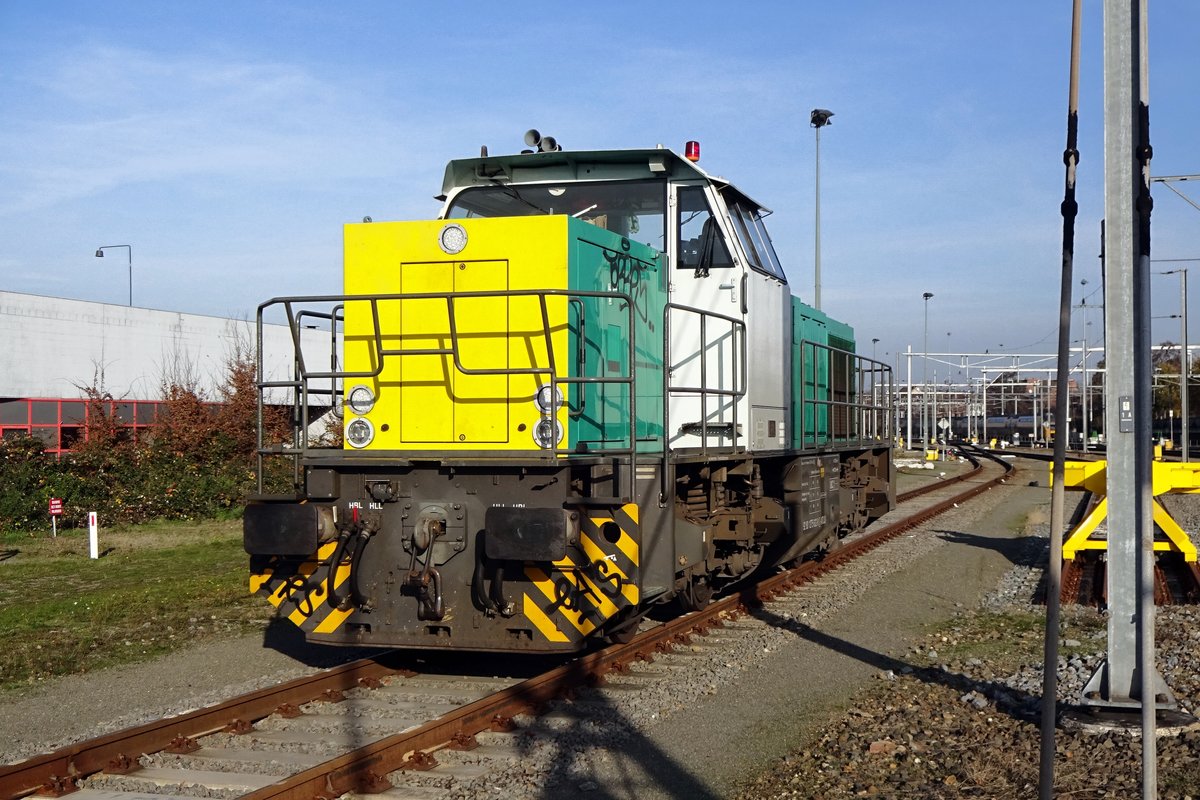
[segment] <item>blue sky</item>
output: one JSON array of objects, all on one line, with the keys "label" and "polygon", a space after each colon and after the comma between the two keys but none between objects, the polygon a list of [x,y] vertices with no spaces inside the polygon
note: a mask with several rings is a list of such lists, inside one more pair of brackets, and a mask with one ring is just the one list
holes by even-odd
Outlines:
[{"label": "blue sky", "polygon": [[[98,245],[132,244],[134,303],[153,308],[248,317],[269,296],[340,292],[342,222],[432,217],[445,163],[450,158],[519,150],[524,129],[538,127],[572,150],[703,143],[704,165],[774,210],[769,226],[796,293],[812,300],[814,139],[807,117],[814,106],[836,114],[822,136],[822,306],[856,327],[863,350],[877,337],[879,357],[923,345],[923,292],[929,291],[930,350],[1048,352],[1055,348],[1071,0],[880,2],[634,3],[593,4],[224,2],[3,2],[0,15],[0,289],[125,304],[129,288],[124,250],[94,258]],[[1200,173],[1194,80],[1200,75],[1200,5],[1190,0],[1155,0],[1150,4],[1151,122],[1155,175]],[[1085,0],[1076,278],[1099,288],[1098,239],[1102,206],[1101,5]],[[1200,258],[1200,212],[1164,189],[1156,190],[1154,258]],[[1178,280],[1155,277],[1155,315],[1178,313]],[[1178,339],[1177,320],[1157,320],[1154,339]],[[1200,203],[1200,181],[1179,187]]]}]

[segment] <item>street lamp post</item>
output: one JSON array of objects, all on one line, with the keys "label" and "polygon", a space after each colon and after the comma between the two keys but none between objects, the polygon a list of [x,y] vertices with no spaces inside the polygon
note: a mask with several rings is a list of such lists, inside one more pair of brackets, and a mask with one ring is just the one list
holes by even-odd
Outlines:
[{"label": "street lamp post", "polygon": [[[932,432],[935,442],[937,437],[936,429],[937,413],[937,372],[935,368],[932,384],[929,384],[927,388],[932,389],[930,416],[929,420],[930,428],[934,429]],[[928,448],[928,439],[926,445]]]},{"label": "street lamp post", "polygon": [[814,246],[815,250],[814,259],[814,309],[821,310],[821,273],[820,250],[820,131],[822,127],[831,124],[830,119],[835,113],[826,109],[813,109],[810,116],[810,124],[815,130],[815,223]]},{"label": "street lamp post", "polygon": [[[1182,460],[1189,461],[1189,452],[1190,436],[1187,398],[1188,382],[1188,356],[1189,352],[1187,337],[1187,268],[1181,268],[1164,273],[1180,272],[1183,297],[1181,311],[1183,334],[1181,346],[1181,438],[1183,442]],[[1198,211],[1200,211],[1200,206],[1177,189],[1171,184],[1178,182],[1200,179],[1200,175],[1176,175],[1174,176],[1157,176],[1149,178],[1151,183],[1161,183]],[[1164,259],[1182,261],[1194,261],[1197,259]],[[1103,226],[1101,231],[1103,240]]]},{"label": "street lamp post", "polygon": [[924,292],[922,296],[924,301],[924,338],[923,371],[922,414],[922,421],[921,430],[923,440],[928,447],[927,408],[928,402],[927,396],[928,382],[928,302],[934,295],[930,292]]},{"label": "street lamp post", "polygon": [[1180,369],[1181,381],[1181,423],[1182,459],[1185,463],[1190,460],[1189,446],[1190,442],[1189,417],[1189,363],[1190,357],[1188,345],[1187,268],[1180,268],[1174,271],[1180,273],[1181,283],[1181,365]]},{"label": "street lamp post", "polygon": [[132,307],[132,250],[131,245],[118,245],[102,246],[97,249],[95,253],[95,257],[104,257],[104,250],[109,249],[126,248],[128,257],[129,291],[129,306]]},{"label": "street lamp post", "polygon": [[[947,388],[945,418],[952,423],[953,415],[953,409],[951,405],[951,399],[950,388],[952,380],[950,363],[951,359],[951,347],[950,342],[951,332],[947,332],[946,359],[947,357],[947,381],[946,379]],[[934,424],[936,429],[939,420],[935,419]]]},{"label": "street lamp post", "polygon": [[1182,455],[1182,459],[1185,463],[1190,460],[1189,446],[1190,442],[1188,389],[1189,379],[1189,364],[1187,301],[1187,266],[1162,272],[1163,275],[1180,274],[1181,302],[1180,314],[1181,322],[1180,395]]},{"label": "street lamp post", "polygon": [[[1099,409],[1092,407],[1097,405],[1092,397],[1091,384],[1092,380],[1098,376],[1103,376],[1102,372],[1091,372],[1089,364],[1092,346],[1089,342],[1091,322],[1085,320],[1083,327],[1080,341],[1082,354],[1081,363],[1082,384],[1080,393],[1081,423],[1080,428],[1082,441],[1081,446],[1083,452],[1087,453],[1091,448],[1090,439],[1093,426],[1091,420],[1092,416]],[[1095,348],[1103,353],[1103,346],[1097,343]],[[1078,307],[1086,309],[1092,307],[1084,304]]]},{"label": "street lamp post", "polygon": [[987,423],[988,417],[987,392],[988,384],[988,373],[987,369],[982,369],[981,397],[982,409],[982,435],[981,440],[986,443],[989,443]]},{"label": "street lamp post", "polygon": [[913,449],[913,436],[912,432],[913,424],[913,408],[912,387],[913,381],[912,358],[912,345],[908,344],[906,351],[906,365],[907,369],[906,388],[906,443],[909,450]]},{"label": "street lamp post", "polygon": [[1085,321],[1082,343],[1082,391],[1081,395],[1082,433],[1082,451],[1086,454],[1089,449],[1090,423],[1089,395],[1090,391],[1088,383],[1088,366],[1087,325]]}]

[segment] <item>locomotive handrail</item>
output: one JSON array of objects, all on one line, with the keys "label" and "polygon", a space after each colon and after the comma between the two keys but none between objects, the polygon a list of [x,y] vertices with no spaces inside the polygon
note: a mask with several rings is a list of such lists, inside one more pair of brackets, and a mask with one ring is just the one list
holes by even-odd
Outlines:
[{"label": "locomotive handrail", "polygon": [[[308,328],[305,322],[306,318],[328,321],[330,326],[329,361],[331,371],[336,371],[338,362],[337,343],[338,324],[344,323],[344,305],[340,304],[333,307],[328,313],[306,310],[302,310],[295,315],[295,325],[289,325],[290,331],[297,332]],[[336,407],[339,392],[337,378],[329,378],[329,389],[315,389],[306,381],[303,387],[304,398],[294,408],[303,409],[300,415],[293,414],[293,435],[299,439],[302,430],[307,444],[309,395],[328,396],[331,408]],[[295,343],[301,341],[302,337],[293,335],[295,359],[303,359],[303,348]],[[299,479],[299,465],[295,464],[294,481]],[[298,368],[294,358],[293,369],[295,375]]]},{"label": "locomotive handrail", "polygon": [[[844,405],[851,411],[850,418],[856,421],[856,441],[861,442],[880,441],[879,428],[880,413],[889,407],[875,401],[875,394],[877,383],[876,374],[883,374],[891,381],[890,367],[883,363],[852,352],[843,350],[842,352],[851,356],[846,365],[847,370],[857,378],[857,386],[853,401],[834,401],[836,407]],[[890,440],[891,413],[882,414],[884,422],[884,438]],[[871,376],[871,386],[867,385],[867,377]],[[886,391],[885,396],[891,397]]]},{"label": "locomotive handrail", "polygon": [[[330,322],[331,327],[330,348],[330,362],[331,370],[336,369],[337,360],[336,343],[336,326],[344,320],[342,313],[344,309],[342,305],[334,307],[330,312],[325,313],[306,310],[302,310],[297,314],[295,319],[297,329],[303,329],[309,327],[305,323],[306,317]],[[329,394],[334,394],[331,387]]]},{"label": "locomotive handrail", "polygon": [[[663,393],[663,440],[661,501],[665,502],[669,499],[668,480],[670,461],[670,399],[673,394],[699,394],[701,407],[700,422],[701,453],[704,458],[709,455],[708,436],[707,401],[709,396],[732,397],[731,445],[728,449],[720,448],[720,452],[735,453],[739,451],[737,443],[738,419],[738,402],[747,391],[745,322],[740,319],[719,313],[675,303],[667,303],[664,308]],[[700,315],[700,386],[675,386],[672,382],[672,374],[676,366],[673,362],[671,350],[671,310]],[[734,387],[730,389],[716,389],[708,386],[707,365],[707,352],[709,345],[707,334],[707,322],[710,318],[728,323],[734,342],[732,371],[735,377]]]},{"label": "locomotive handrail", "polygon": [[[310,398],[329,396],[335,408],[339,381],[380,376],[386,360],[418,355],[450,356],[458,373],[469,375],[546,375],[553,394],[560,384],[623,384],[629,387],[628,447],[606,447],[601,454],[631,457],[627,497],[633,497],[638,442],[636,332],[632,297],[626,292],[558,289],[520,289],[508,290],[361,295],[316,295],[272,298],[258,306],[257,436],[258,488],[262,493],[263,459],[266,455],[292,457],[294,466],[293,480],[298,486],[301,475],[299,458],[309,450]],[[670,467],[670,399],[682,395],[697,395],[700,400],[700,454],[735,453],[746,449],[738,443],[739,402],[747,393],[746,324],[738,318],[677,303],[665,303],[664,307],[663,356],[662,460],[665,471]],[[805,372],[812,364],[813,397],[797,397],[801,422],[810,408],[815,424],[825,408],[828,425],[800,426],[801,447],[823,444],[880,441],[879,428],[890,440],[893,422],[886,403],[876,401],[863,385],[867,371],[888,373],[886,394],[890,394],[891,370],[885,364],[827,344],[805,340],[801,342],[800,373],[802,384],[810,381]],[[537,297],[541,321],[541,337],[545,342],[547,364],[527,367],[483,367],[465,364],[460,344],[464,336],[458,324],[458,303],[469,298]],[[559,375],[559,356],[553,346],[547,297],[562,297],[580,310],[579,321],[584,320],[583,298],[619,300],[627,316],[627,370],[620,376]],[[446,309],[450,342],[448,347],[388,348],[383,343],[380,304],[416,300],[443,301]],[[373,351],[371,370],[337,369],[337,338],[344,321],[345,303],[364,302],[370,305],[371,328],[368,334]],[[267,380],[264,373],[263,330],[265,312],[281,305],[287,318],[294,352],[293,373],[291,380]],[[697,315],[700,323],[699,385],[672,383],[677,364],[673,364],[671,312]],[[267,447],[263,440],[263,418],[266,392],[273,388],[293,391],[292,443]],[[330,358],[329,369],[311,369],[305,358],[301,334],[307,318],[329,322]],[[730,446],[710,445],[709,399],[731,398]],[[733,386],[721,389],[709,385],[708,350],[729,345]],[[585,393],[579,391],[575,407],[568,401],[567,413],[575,418],[582,414]],[[557,445],[537,452],[548,460],[570,450]],[[300,304],[333,304],[328,313],[296,308]],[[710,342],[709,335],[714,322],[729,326]],[[312,387],[312,381],[330,380],[329,388]],[[815,392],[824,378],[828,392]],[[819,372],[822,361],[828,367],[825,377]],[[584,348],[581,323],[578,346]]]},{"label": "locomotive handrail", "polygon": [[[799,374],[801,382],[800,397],[795,400],[798,404],[801,423],[801,446],[840,443],[864,444],[881,439],[878,435],[867,435],[866,428],[876,430],[878,417],[884,411],[885,440],[891,440],[892,422],[890,397],[892,380],[891,369],[885,364],[840,347],[805,339],[800,342],[800,357]],[[867,371],[887,373],[888,403],[862,402],[867,393],[861,384]],[[819,352],[825,353],[825,363],[829,373],[825,379],[825,396],[820,396]],[[813,397],[808,397],[803,390],[808,379],[806,372],[811,355]],[[805,433],[803,423],[808,407],[812,409],[813,423],[809,432]],[[827,413],[826,425],[818,425],[818,410],[824,408]],[[845,373],[840,383],[836,380],[834,371],[844,365]],[[857,391],[851,392],[851,375],[859,376]],[[847,399],[838,399],[837,386],[843,387]],[[866,361],[876,365],[868,370],[863,366]],[[869,415],[873,423],[867,427],[864,419]],[[839,410],[845,411],[844,415],[837,414]]]},{"label": "locomotive handrail", "polygon": [[[257,442],[258,492],[263,492],[263,457],[268,455],[291,457],[294,463],[293,484],[298,485],[300,474],[299,457],[309,450],[309,395],[314,394],[336,396],[336,381],[354,378],[379,377],[388,358],[421,355],[450,355],[457,371],[466,375],[547,375],[553,397],[559,384],[626,384],[629,388],[629,447],[605,447],[603,455],[630,456],[627,498],[633,498],[637,456],[636,369],[636,334],[633,299],[627,292],[560,289],[519,289],[484,291],[403,293],[360,295],[311,295],[273,298],[257,306],[258,365],[257,374]],[[455,303],[457,299],[537,297],[548,364],[517,368],[467,366],[462,361]],[[627,374],[619,376],[559,376],[546,298],[562,297],[580,309],[580,339],[583,328],[582,298],[617,300],[627,315]],[[439,299],[445,301],[451,346],[439,348],[384,348],[379,307],[381,303]],[[339,323],[344,323],[345,303],[369,302],[374,369],[368,370],[336,370],[336,338]],[[290,380],[267,380],[264,373],[263,330],[265,311],[281,305],[288,321],[294,352],[294,374]],[[294,391],[293,418],[293,446],[264,447],[263,436],[264,394],[273,387]],[[329,320],[332,352],[330,370],[310,370],[305,362],[300,331],[304,316]],[[327,313],[294,308],[299,304],[337,304]],[[310,390],[309,381],[330,379],[330,390]],[[548,459],[569,451],[557,445],[540,451]],[[578,408],[567,407],[569,416],[580,416],[585,404],[581,391]]]},{"label": "locomotive handrail", "polygon": [[[860,406],[861,429],[873,441],[893,441],[894,417],[891,401],[894,395],[894,380],[891,367],[884,362],[857,355],[858,397],[864,397],[870,391],[871,402]],[[881,416],[884,424],[881,431],[879,423]]]}]

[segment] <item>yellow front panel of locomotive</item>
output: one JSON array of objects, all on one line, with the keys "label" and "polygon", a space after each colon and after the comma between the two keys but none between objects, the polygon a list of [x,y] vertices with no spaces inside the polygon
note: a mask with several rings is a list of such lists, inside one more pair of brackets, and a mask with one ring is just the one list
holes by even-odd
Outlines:
[{"label": "yellow front panel of locomotive", "polygon": [[[531,433],[541,417],[533,401],[538,387],[549,379],[544,375],[512,375],[498,371],[549,366],[541,304],[536,296],[512,296],[514,290],[567,288],[566,217],[521,217],[454,221],[468,234],[464,250],[451,256],[439,247],[439,235],[447,221],[352,224],[345,228],[345,294],[374,296],[379,299],[347,302],[345,314],[345,371],[374,372],[383,364],[375,377],[346,379],[345,392],[360,384],[369,387],[377,398],[374,408],[364,416],[371,422],[376,435],[366,449],[467,450],[537,450]],[[547,299],[550,336],[560,376],[568,365],[567,303],[561,296]],[[565,407],[558,417],[565,429],[567,422]],[[346,423],[357,417],[347,408]]]}]

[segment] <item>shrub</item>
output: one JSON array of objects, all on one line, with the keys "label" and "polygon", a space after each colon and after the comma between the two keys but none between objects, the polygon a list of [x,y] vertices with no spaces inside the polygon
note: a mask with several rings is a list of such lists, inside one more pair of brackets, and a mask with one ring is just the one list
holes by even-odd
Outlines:
[{"label": "shrub", "polygon": [[[255,362],[244,347],[229,357],[225,382],[219,389],[219,404],[209,401],[187,380],[167,382],[162,389],[163,402],[156,423],[136,438],[109,413],[113,397],[99,386],[82,387],[89,408],[87,438],[58,461],[44,452],[41,442],[28,436],[0,440],[0,528],[31,530],[48,528],[47,505],[50,496],[64,499],[63,526],[84,525],[87,511],[98,510],[107,523],[134,523],[157,519],[199,519],[238,513],[246,495],[255,488],[256,407]],[[290,435],[288,416],[282,409],[264,409],[264,430],[268,443],[280,442]]]},{"label": "shrub", "polygon": [[53,484],[51,460],[45,455],[41,441],[29,436],[0,438],[0,522],[7,527],[26,530],[49,525],[47,508],[48,500],[51,496],[48,480]]}]

